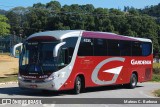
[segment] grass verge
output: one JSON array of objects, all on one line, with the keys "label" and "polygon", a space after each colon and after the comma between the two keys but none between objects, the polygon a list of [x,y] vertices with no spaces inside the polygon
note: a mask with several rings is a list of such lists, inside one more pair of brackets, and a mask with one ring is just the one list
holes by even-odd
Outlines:
[{"label": "grass verge", "polygon": [[17,76],[13,75],[6,77],[0,77],[0,83],[10,82],[13,81],[17,81]]},{"label": "grass verge", "polygon": [[153,63],[153,68],[160,68],[160,63]]},{"label": "grass verge", "polygon": [[156,90],[155,89],[154,94],[155,96],[160,97],[160,89]]},{"label": "grass verge", "polygon": [[158,74],[153,74],[152,79],[151,81],[156,82],[160,82],[160,75]]},{"label": "grass verge", "polygon": [[150,81],[159,82],[160,82],[160,63],[153,63],[153,73],[152,80]]},{"label": "grass verge", "polygon": [[[160,63],[154,63],[153,66],[153,73],[152,80],[150,81],[156,82],[160,82]],[[156,97],[160,97],[160,89],[156,90],[153,92]]]},{"label": "grass verge", "polygon": [[10,55],[10,53],[6,52],[8,53],[0,53],[0,55]]}]

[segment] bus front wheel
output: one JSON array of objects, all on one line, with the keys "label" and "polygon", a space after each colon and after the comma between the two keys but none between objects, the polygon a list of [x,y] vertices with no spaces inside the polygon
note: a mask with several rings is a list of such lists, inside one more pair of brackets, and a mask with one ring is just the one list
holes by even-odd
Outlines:
[{"label": "bus front wheel", "polygon": [[82,81],[80,77],[78,77],[80,76],[76,77],[74,85],[74,91],[73,89],[74,94],[79,94],[81,91],[82,85]]}]

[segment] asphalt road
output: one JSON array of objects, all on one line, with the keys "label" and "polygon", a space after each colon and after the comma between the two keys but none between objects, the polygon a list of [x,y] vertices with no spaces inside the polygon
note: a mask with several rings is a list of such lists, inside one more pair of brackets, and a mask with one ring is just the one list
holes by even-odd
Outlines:
[{"label": "asphalt road", "polygon": [[[8,84],[0,85],[0,98],[155,98],[155,97],[152,92],[157,89],[160,89],[160,83],[155,83],[147,82],[145,83],[139,83],[135,89],[127,89],[122,86],[110,86],[94,88],[88,88],[85,93],[82,93],[77,95],[73,95],[71,91],[55,92],[51,92],[45,93],[41,91],[37,90],[23,90],[19,89],[17,84]],[[126,105],[118,104],[84,104],[86,105],[78,104],[71,105],[69,104],[60,104],[62,105],[56,104],[48,105],[37,105],[40,107],[64,107],[62,106],[67,107],[82,107],[80,106],[87,107],[91,107],[89,106],[96,107],[125,107],[130,107],[137,106],[137,104],[124,104]],[[156,104],[143,104],[142,107],[151,107],[156,106],[154,107],[159,107],[160,105]],[[31,107],[35,107],[35,105],[21,105],[19,106]],[[14,105],[7,105],[7,107],[12,106],[10,107],[14,107]],[[18,107],[16,104],[15,107]]]}]

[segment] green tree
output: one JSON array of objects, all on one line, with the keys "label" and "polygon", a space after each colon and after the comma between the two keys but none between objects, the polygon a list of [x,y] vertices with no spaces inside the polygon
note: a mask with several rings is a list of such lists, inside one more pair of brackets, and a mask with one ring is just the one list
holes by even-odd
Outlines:
[{"label": "green tree", "polygon": [[5,15],[7,11],[5,10],[0,9],[0,13],[1,15]]},{"label": "green tree", "polygon": [[46,7],[47,9],[55,13],[60,12],[61,6],[61,4],[57,1],[52,1],[48,3],[47,2]]},{"label": "green tree", "polygon": [[23,25],[26,20],[26,16],[25,16],[28,11],[28,8],[20,7],[16,7],[7,12],[6,16],[9,20],[9,22],[11,26],[11,32],[12,34],[16,34],[17,36],[21,36],[25,35],[24,30],[25,30],[23,26]]},{"label": "green tree", "polygon": [[[160,41],[159,37],[160,33],[160,25],[159,10],[160,4],[159,4],[155,6],[149,6],[144,9],[139,10],[135,8],[131,7],[124,7],[124,10],[122,11],[118,9],[96,8],[91,4],[82,5],[76,4],[60,6],[62,5],[57,1],[52,1],[46,4],[38,3],[32,5],[34,6],[26,8],[22,7],[18,7],[14,8],[7,12],[7,15],[6,15],[9,20],[11,27],[11,33],[14,32],[18,35],[22,33],[24,36],[28,36],[36,32],[47,30],[55,30],[59,29],[60,30],[77,29],[81,29],[94,31],[98,31],[113,32],[122,35],[123,35],[146,38],[150,38],[153,40],[154,48],[154,49],[159,48]],[[156,15],[157,18],[155,18]]]},{"label": "green tree", "polygon": [[46,5],[41,3],[35,3],[37,4],[33,4],[33,8],[38,8],[45,9],[46,7]]},{"label": "green tree", "polygon": [[154,49],[157,49],[155,48],[160,49],[158,41],[158,36],[159,28],[158,24],[157,24],[155,19],[147,17],[143,17],[142,20],[141,24],[141,28],[138,30],[142,32],[139,33],[139,37],[150,38],[153,40]]},{"label": "green tree", "polygon": [[110,9],[109,10],[109,18],[111,22],[111,24],[114,28],[114,32],[113,30],[112,32],[123,35],[125,31],[126,31],[125,26],[127,22],[126,20],[125,13],[117,9],[112,9],[114,8]]},{"label": "green tree", "polygon": [[153,7],[153,5],[149,6],[147,6],[143,9],[138,10],[143,14],[147,14],[151,16],[158,17],[160,17],[160,2],[158,5],[154,5]]},{"label": "green tree", "polygon": [[109,17],[109,13],[108,9],[104,8],[106,9],[102,8],[99,8],[95,9],[93,13],[94,17],[95,29],[93,30],[100,31],[107,31],[106,26],[108,29],[109,24],[110,26],[110,21],[108,15]]},{"label": "green tree", "polygon": [[4,36],[10,33],[10,25],[7,23],[8,19],[8,18],[3,15],[0,15],[0,36]]},{"label": "green tree", "polygon": [[49,10],[45,9],[37,8],[31,8],[30,7],[29,12],[26,13],[26,20],[25,25],[27,29],[28,26],[29,30],[27,35],[29,35],[35,32],[43,31],[43,30],[47,29],[47,26],[48,18],[50,14],[49,15]]}]

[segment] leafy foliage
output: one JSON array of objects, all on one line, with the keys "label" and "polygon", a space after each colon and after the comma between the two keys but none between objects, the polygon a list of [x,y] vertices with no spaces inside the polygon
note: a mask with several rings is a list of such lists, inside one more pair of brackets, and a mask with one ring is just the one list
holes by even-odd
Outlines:
[{"label": "leafy foliage", "polygon": [[152,6],[154,5],[150,6],[146,6],[145,9],[141,9],[140,12],[143,14],[147,14],[151,16],[158,17],[160,17],[160,2],[158,5]]},{"label": "leafy foliage", "polygon": [[0,13],[1,15],[5,15],[7,11],[0,9]]},{"label": "leafy foliage", "polygon": [[8,29],[10,29],[10,25],[8,23],[7,24],[8,18],[3,15],[0,15],[0,35],[4,36],[8,34],[9,32],[10,34],[10,30]]},{"label": "leafy foliage", "polygon": [[151,38],[153,41],[155,50],[158,50],[160,41],[159,37],[160,31],[160,26],[159,22],[155,17],[159,17],[160,3],[156,6],[147,7],[144,9],[139,10],[132,7],[124,7],[124,11],[118,10],[120,9],[95,8],[92,4],[80,5],[76,4],[60,6],[62,5],[57,1],[52,1],[46,4],[39,3],[35,4],[34,3],[32,7],[23,8],[25,7],[18,7],[14,8],[7,12],[6,16],[8,17],[11,27],[11,33],[15,33],[15,34],[20,36],[27,37],[31,34],[42,31],[49,30],[54,30],[61,29],[59,30],[72,29],[79,29],[95,31],[113,32],[118,34],[132,36],[136,37]]}]

